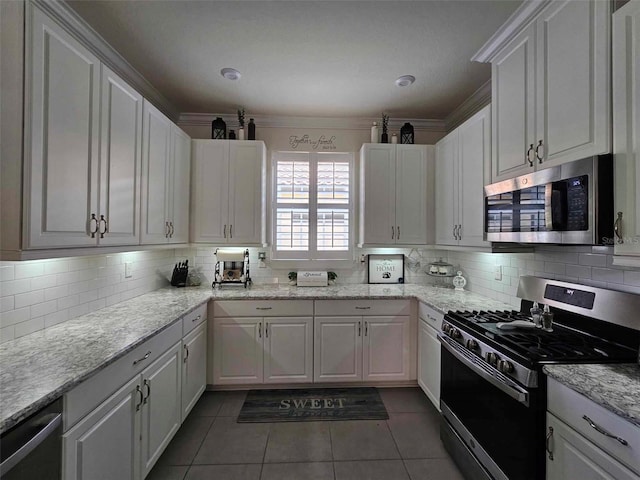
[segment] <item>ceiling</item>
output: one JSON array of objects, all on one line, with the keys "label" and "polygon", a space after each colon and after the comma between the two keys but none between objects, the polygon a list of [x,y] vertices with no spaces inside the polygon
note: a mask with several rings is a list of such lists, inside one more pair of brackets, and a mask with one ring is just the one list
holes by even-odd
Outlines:
[{"label": "ceiling", "polygon": [[[396,118],[443,119],[490,78],[490,65],[470,62],[470,58],[520,5],[522,0],[324,1],[309,0],[287,1],[236,1],[154,0],[141,1],[69,0],[68,4],[181,112],[232,113],[241,105],[251,115],[289,115],[327,117],[377,117],[383,111]],[[240,81],[232,82],[221,77],[220,69],[233,66],[243,74]],[[406,88],[395,87],[394,80],[404,74],[415,75],[416,83]]]}]

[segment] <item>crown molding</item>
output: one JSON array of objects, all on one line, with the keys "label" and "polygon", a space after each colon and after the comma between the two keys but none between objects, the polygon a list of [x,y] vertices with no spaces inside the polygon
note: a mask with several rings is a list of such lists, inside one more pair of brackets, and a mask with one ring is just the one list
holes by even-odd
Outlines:
[{"label": "crown molding", "polygon": [[506,21],[496,32],[478,51],[470,60],[482,63],[491,62],[497,53],[521,31],[525,27],[533,21],[543,8],[545,8],[552,0],[526,0]]},{"label": "crown molding", "polygon": [[491,79],[489,79],[468,98],[446,117],[444,120],[448,131],[451,131],[461,124],[467,119],[490,103],[492,94],[491,85]]},{"label": "crown molding", "polygon": [[97,57],[111,69],[126,80],[129,84],[166,115],[174,121],[179,118],[179,112],[171,102],[165,97],[110,45],[105,40],[102,36],[91,27],[63,0],[28,0],[53,18],[62,25],[64,29],[79,41]]},{"label": "crown molding", "polygon": [[[259,115],[250,116],[260,128],[301,128],[369,130],[374,121],[380,122],[380,118],[368,117],[361,118],[341,117],[314,117]],[[238,126],[237,116],[233,114],[191,113],[181,113],[178,122],[178,126],[210,126],[212,121],[217,117],[221,117],[230,127]],[[389,119],[389,129],[398,130],[406,122],[410,122],[415,130],[439,132],[446,132],[446,125],[444,120],[438,119]]]}]

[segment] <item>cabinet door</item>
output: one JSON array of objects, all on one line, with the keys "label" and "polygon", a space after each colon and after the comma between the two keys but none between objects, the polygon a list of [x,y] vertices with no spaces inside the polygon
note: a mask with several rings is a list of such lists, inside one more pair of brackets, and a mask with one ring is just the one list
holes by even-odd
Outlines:
[{"label": "cabinet door", "polygon": [[488,184],[488,167],[490,163],[491,119],[490,113],[491,107],[487,106],[463,124],[459,129],[458,184],[458,222],[460,226],[457,232],[460,245],[471,246],[486,246],[490,243],[484,241],[484,193],[485,177]]},{"label": "cabinet door", "polygon": [[228,318],[215,318],[213,336],[214,340],[213,359],[213,381],[214,385],[237,384],[255,384],[263,382],[263,319],[259,317],[232,317]]},{"label": "cabinet door", "polygon": [[171,124],[171,133],[172,137],[171,148],[172,153],[170,182],[171,190],[169,198],[171,203],[171,211],[169,215],[171,231],[169,241],[171,243],[188,243],[189,235],[190,178],[191,148],[191,138],[177,126]]},{"label": "cabinet door", "polygon": [[171,348],[150,366],[142,372],[144,401],[141,410],[141,423],[142,427],[141,442],[141,474],[143,478],[148,474],[181,425],[181,390],[182,350],[180,342]]},{"label": "cabinet door", "polygon": [[99,215],[105,217],[99,226],[100,233],[107,229],[103,237],[98,239],[100,245],[135,245],[140,243],[140,198],[143,97],[102,64],[101,121],[100,191]]},{"label": "cabinet door", "polygon": [[440,344],[437,338],[435,330],[423,320],[420,320],[419,325],[418,350],[418,384],[437,409],[440,410]]},{"label": "cabinet door", "polygon": [[396,201],[395,214],[396,222],[396,244],[423,245],[427,243],[427,196],[428,192],[427,183],[427,147],[422,145],[396,145],[395,179],[396,183],[395,189]]},{"label": "cabinet door", "polygon": [[395,145],[385,144],[365,144],[361,150],[360,217],[360,244],[396,244],[396,220],[395,213],[396,209],[395,150]]},{"label": "cabinet door", "polygon": [[362,380],[362,317],[315,317],[314,336],[314,382],[327,382],[358,381]]},{"label": "cabinet door", "polygon": [[535,78],[535,24],[533,24],[515,37],[496,57],[492,64],[492,182],[498,181],[531,172],[533,168],[527,159],[527,152],[535,138],[535,91],[533,83]]},{"label": "cabinet door", "polygon": [[536,65],[536,146],[542,139],[544,148],[539,152],[543,162],[536,168],[545,168],[592,155],[610,152],[611,145],[610,106],[610,30],[611,2],[600,1],[553,1],[540,15],[536,23],[537,32]]},{"label": "cabinet door", "polygon": [[621,231],[622,242],[615,245],[615,255],[640,255],[640,3],[630,2],[613,14],[613,65],[614,137],[615,194],[615,212],[622,212]]},{"label": "cabinet door", "polygon": [[263,199],[263,168],[266,151],[264,143],[257,141],[245,141],[241,142],[230,142],[229,151],[229,182],[228,201],[229,209],[228,242],[245,246],[249,244],[262,244],[263,236],[262,236],[264,216]]},{"label": "cabinet door", "polygon": [[191,224],[192,234],[191,238],[192,242],[213,243],[222,243],[226,242],[228,218],[229,166],[228,160],[229,152],[229,140],[192,140],[193,153],[192,168],[192,220]]},{"label": "cabinet door", "polygon": [[274,318],[265,318],[264,343],[264,383],[286,383],[313,382],[313,317],[276,317]]},{"label": "cabinet door", "polygon": [[457,245],[458,241],[454,235],[454,231],[458,222],[457,214],[458,210],[458,190],[457,192],[459,131],[455,130],[436,144],[435,189],[436,243],[440,245]]},{"label": "cabinet door", "polygon": [[100,61],[37,8],[28,4],[27,13],[30,17],[31,35],[27,42],[30,58],[25,76],[31,82],[26,91],[30,98],[26,104],[29,111],[25,131],[28,136],[25,169],[27,181],[25,225],[29,228],[26,236],[29,248],[86,246],[96,245],[96,238],[91,238],[88,230],[96,225],[90,221],[92,214],[98,215],[98,183],[100,75]]},{"label": "cabinet door", "polygon": [[553,459],[546,459],[547,480],[565,480],[569,479],[592,480],[639,480],[640,476],[635,474],[594,444],[582,436],[551,414],[547,413],[547,427],[553,428],[553,434],[549,441],[549,447],[553,454]]},{"label": "cabinet door", "polygon": [[207,344],[207,323],[205,320],[201,325],[197,327],[186,336],[183,340],[182,392],[182,420],[183,422],[206,388],[206,366]]},{"label": "cabinet door", "polygon": [[144,100],[143,111],[142,179],[141,218],[141,244],[154,244],[167,243],[169,233],[168,218],[170,195],[169,183],[171,151],[171,132],[172,122],[157,109],[148,102]]},{"label": "cabinet door", "polygon": [[140,376],[136,376],[77,424],[63,436],[63,479],[68,480],[110,480],[114,479],[137,480],[140,476],[140,441],[140,417],[137,412],[141,404]]},{"label": "cabinet door", "polygon": [[368,381],[408,380],[410,375],[410,364],[409,360],[410,346],[410,316],[366,316],[362,318],[364,323],[363,350],[363,380]]}]

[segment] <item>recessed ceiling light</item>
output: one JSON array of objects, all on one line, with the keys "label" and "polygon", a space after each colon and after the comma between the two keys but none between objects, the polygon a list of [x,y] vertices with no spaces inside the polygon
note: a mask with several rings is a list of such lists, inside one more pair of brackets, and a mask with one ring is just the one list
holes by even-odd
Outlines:
[{"label": "recessed ceiling light", "polygon": [[398,78],[395,82],[396,85],[400,87],[405,87],[410,85],[414,83],[415,81],[415,77],[411,75],[403,75]]},{"label": "recessed ceiling light", "polygon": [[227,67],[228,68],[223,68],[220,73],[225,78],[232,81],[236,81],[240,79],[241,77],[241,73],[237,70],[236,69]]}]

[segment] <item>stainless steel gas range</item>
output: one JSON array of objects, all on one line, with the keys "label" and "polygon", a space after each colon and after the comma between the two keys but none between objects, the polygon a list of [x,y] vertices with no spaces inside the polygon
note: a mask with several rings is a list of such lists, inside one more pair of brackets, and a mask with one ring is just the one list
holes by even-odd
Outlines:
[{"label": "stainless steel gas range", "polygon": [[[441,408],[443,416],[441,437],[446,448],[469,480],[482,479],[540,480],[545,478],[545,435],[546,379],[541,366],[550,363],[635,363],[640,343],[640,295],[533,277],[522,276],[517,293],[521,301],[521,312],[450,312],[445,316],[439,336],[442,354],[441,375]],[[548,306],[554,320],[551,332],[535,327],[529,315],[533,302]]]}]

